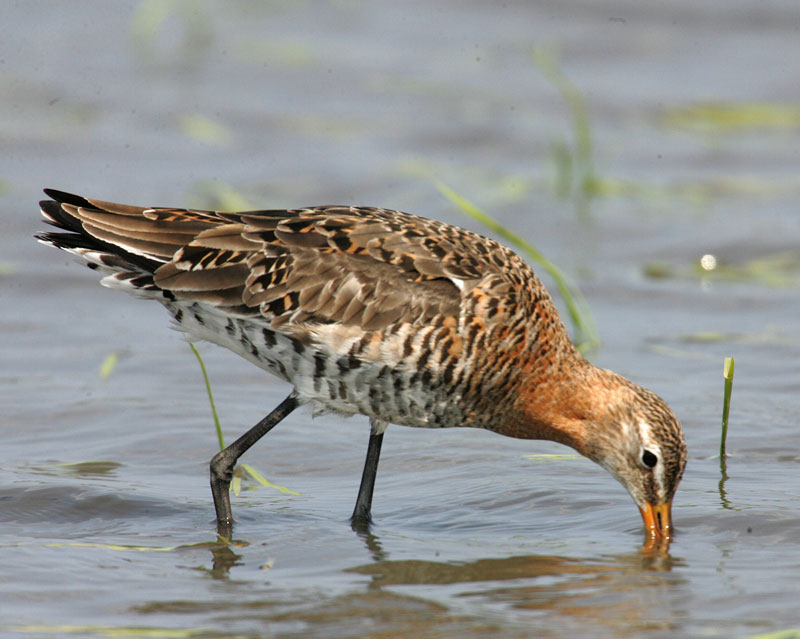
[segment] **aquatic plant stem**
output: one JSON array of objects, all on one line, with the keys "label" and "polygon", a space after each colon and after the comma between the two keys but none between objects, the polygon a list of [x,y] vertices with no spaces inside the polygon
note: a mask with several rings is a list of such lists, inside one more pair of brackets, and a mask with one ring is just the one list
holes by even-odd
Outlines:
[{"label": "aquatic plant stem", "polygon": [[192,341],[188,343],[194,353],[199,363],[205,384],[219,443],[221,451],[225,448],[225,444],[220,422],[213,397],[212,388],[211,390],[210,382],[204,362],[199,352]]},{"label": "aquatic plant stem", "polygon": [[722,410],[722,426],[720,448],[720,459],[723,460],[726,456],[726,442],[730,408],[730,403],[734,372],[734,357],[726,357],[724,361],[723,373],[724,381],[723,412]]}]

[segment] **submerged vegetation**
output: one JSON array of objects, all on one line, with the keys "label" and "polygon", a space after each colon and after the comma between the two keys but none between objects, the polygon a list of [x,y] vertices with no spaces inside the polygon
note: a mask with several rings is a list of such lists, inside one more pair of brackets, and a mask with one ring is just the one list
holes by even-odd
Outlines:
[{"label": "submerged vegetation", "polygon": [[110,376],[119,360],[119,352],[113,351],[106,356],[100,367],[99,371],[99,375],[101,379],[105,379]]},{"label": "submerged vegetation", "polygon": [[772,253],[738,263],[728,262],[713,254],[705,254],[692,264],[674,266],[659,262],[651,262],[644,265],[643,272],[646,277],[657,279],[665,278],[672,279],[698,279],[703,282],[727,282],[734,283],[749,282],[776,288],[800,285],[800,252],[788,250]]},{"label": "submerged vegetation", "polygon": [[719,102],[707,102],[667,109],[661,119],[665,125],[680,129],[705,133],[738,133],[752,131],[800,129],[800,106],[793,104],[758,102],[724,103]]},{"label": "submerged vegetation", "polygon": [[[715,197],[745,195],[771,197],[795,194],[800,190],[800,180],[793,176],[775,179],[749,174],[713,176],[701,180],[666,184],[657,184],[600,174],[596,167],[595,152],[589,107],[583,94],[569,79],[559,66],[557,50],[551,47],[537,47],[532,54],[533,63],[558,92],[569,110],[570,134],[550,141],[550,154],[554,169],[553,190],[558,197],[572,201],[579,216],[588,216],[592,199],[599,197],[624,197],[656,202],[678,198],[697,205],[706,204]],[[733,135],[791,132],[800,129],[800,104],[774,103],[753,101],[736,103],[710,102],[682,105],[666,108],[655,120],[663,127],[699,134],[710,140]]]},{"label": "submerged vegetation", "polygon": [[552,139],[550,149],[555,169],[555,192],[559,197],[572,200],[579,215],[587,215],[590,199],[604,191],[603,181],[598,178],[594,163],[592,133],[587,102],[582,94],[560,69],[557,54],[552,48],[539,47],[533,50],[532,58],[535,65],[557,90],[570,110],[572,133],[571,143],[562,139]]}]

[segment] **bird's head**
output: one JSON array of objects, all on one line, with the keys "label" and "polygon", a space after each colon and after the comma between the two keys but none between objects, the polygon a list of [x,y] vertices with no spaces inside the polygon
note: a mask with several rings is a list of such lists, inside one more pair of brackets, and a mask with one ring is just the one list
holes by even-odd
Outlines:
[{"label": "bird's head", "polygon": [[682,429],[677,417],[665,402],[655,394],[608,371],[602,371],[608,382],[618,385],[612,394],[618,401],[612,400],[598,417],[585,424],[586,434],[581,452],[602,466],[624,486],[639,508],[647,536],[666,540],[673,535],[671,508],[674,495],[683,473],[687,458],[686,446]]},{"label": "bird's head", "polygon": [[625,487],[639,508],[648,537],[652,539],[669,539],[674,535],[670,506],[686,465],[687,455],[683,432],[677,417],[665,402],[655,394],[610,371],[598,369],[583,361],[579,367],[573,368],[569,378],[557,376],[530,389],[524,399],[524,424],[512,436],[549,439],[566,444],[603,467]]}]

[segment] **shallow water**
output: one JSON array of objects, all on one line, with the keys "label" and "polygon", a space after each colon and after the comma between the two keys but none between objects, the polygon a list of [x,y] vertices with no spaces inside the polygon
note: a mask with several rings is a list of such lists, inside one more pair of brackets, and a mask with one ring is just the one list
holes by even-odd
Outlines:
[{"label": "shallow water", "polygon": [[[673,2],[665,9],[629,3],[542,3],[225,3],[179,4],[156,31],[139,26],[158,18],[156,3],[7,4],[0,53],[0,173],[2,216],[0,272],[0,636],[14,637],[95,636],[378,637],[743,637],[800,628],[796,589],[800,536],[798,416],[798,124],[768,106],[797,105],[800,9],[792,2]],[[206,465],[217,444],[197,363],[160,308],[101,288],[91,272],[30,238],[41,227],[35,205],[45,185],[138,204],[206,205],[229,184],[255,205],[276,207],[336,202],[385,205],[483,230],[460,214],[434,189],[430,177],[440,179],[523,235],[581,283],[604,341],[592,359],[660,393],[683,419],[691,458],[673,510],[679,533],[666,554],[643,550],[640,518],[628,496],[603,470],[582,459],[546,457],[570,452],[556,444],[514,441],[483,432],[388,429],[376,488],[373,533],[359,536],[348,527],[368,437],[367,420],[294,414],[248,454],[245,461],[298,496],[267,488],[244,491],[232,501],[238,522],[232,545],[216,543]],[[596,168],[608,193],[581,205],[554,194],[552,143],[572,144],[569,107],[530,57],[534,46],[558,47],[560,68],[588,102]],[[233,438],[283,399],[289,389],[235,356],[202,345],[227,437]],[[726,482],[720,483],[718,445],[723,357],[737,357]],[[706,101],[728,106],[761,104],[749,120],[727,127],[690,109]],[[692,265],[707,252],[739,270],[729,278],[696,275]],[[106,380],[97,371],[112,351],[120,360]]]}]

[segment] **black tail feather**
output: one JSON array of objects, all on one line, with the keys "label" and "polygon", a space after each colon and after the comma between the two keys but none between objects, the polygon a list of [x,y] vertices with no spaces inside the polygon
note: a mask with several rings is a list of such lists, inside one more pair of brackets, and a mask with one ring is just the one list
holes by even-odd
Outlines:
[{"label": "black tail feather", "polygon": [[128,263],[132,266],[150,273],[154,272],[161,264],[156,261],[127,251],[121,247],[103,241],[86,232],[80,220],[63,209],[62,204],[66,204],[85,208],[98,209],[91,202],[79,196],[53,189],[44,189],[45,193],[55,200],[40,200],[40,206],[45,218],[45,222],[65,232],[48,232],[36,234],[34,238],[62,249],[86,249],[108,254]]},{"label": "black tail feather", "polygon": [[39,203],[42,211],[46,218],[45,222],[58,228],[78,233],[82,233],[82,227],[79,221],[72,216],[66,213],[61,207],[61,203],[50,200],[43,200]]}]

